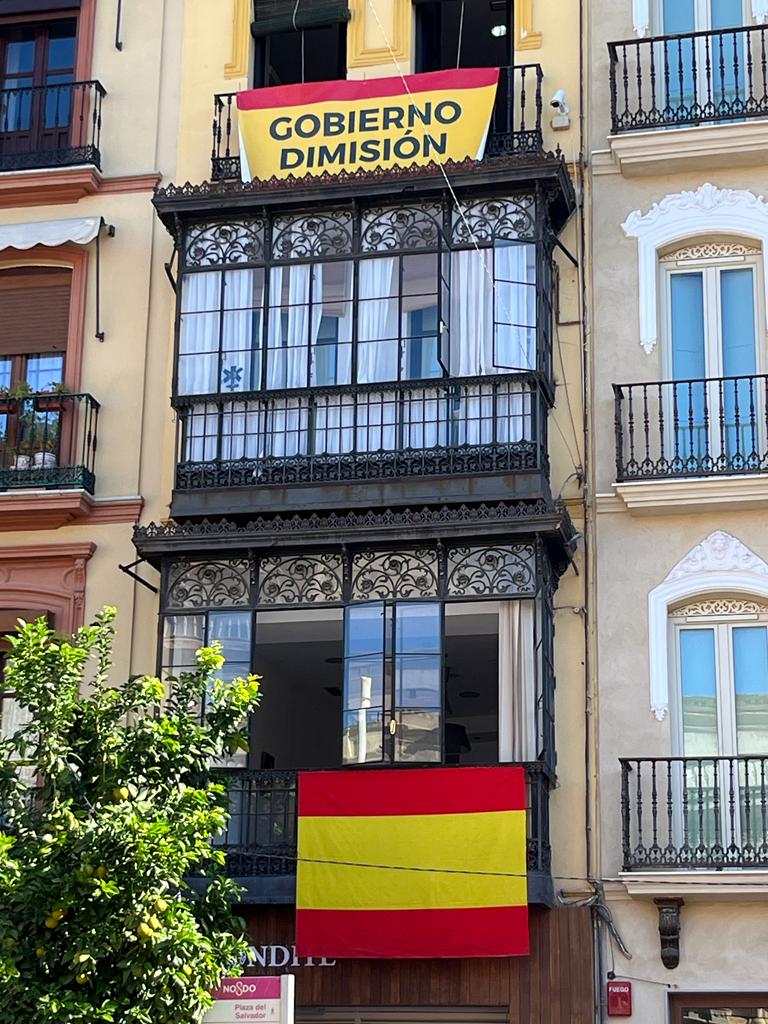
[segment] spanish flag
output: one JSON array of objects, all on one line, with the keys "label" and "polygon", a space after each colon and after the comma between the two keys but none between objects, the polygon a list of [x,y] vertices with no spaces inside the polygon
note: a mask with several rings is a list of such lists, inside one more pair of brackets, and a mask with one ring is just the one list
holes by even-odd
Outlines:
[{"label": "spanish flag", "polygon": [[427,958],[520,956],[529,953],[526,862],[525,777],[523,767],[441,768],[304,773],[299,774],[296,944],[299,955],[336,958]]}]

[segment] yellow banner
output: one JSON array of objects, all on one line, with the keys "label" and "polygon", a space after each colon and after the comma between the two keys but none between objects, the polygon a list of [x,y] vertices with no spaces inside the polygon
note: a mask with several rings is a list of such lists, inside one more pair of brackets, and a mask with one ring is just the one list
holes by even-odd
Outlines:
[{"label": "yellow banner", "polygon": [[482,159],[500,73],[497,68],[455,70],[363,81],[344,81],[285,86],[241,92],[237,98],[243,180],[317,176]]}]

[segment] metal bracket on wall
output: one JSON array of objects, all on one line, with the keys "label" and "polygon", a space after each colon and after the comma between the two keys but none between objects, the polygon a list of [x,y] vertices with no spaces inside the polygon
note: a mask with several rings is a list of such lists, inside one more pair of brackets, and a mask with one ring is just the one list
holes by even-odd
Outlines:
[{"label": "metal bracket on wall", "polygon": [[164,263],[164,269],[172,288],[175,294],[177,291],[177,280],[173,273],[173,267],[178,255],[178,248],[175,243],[170,259]]},{"label": "metal bracket on wall", "polygon": [[119,570],[132,578],[137,582],[157,595],[159,593],[159,589],[141,577],[133,571],[135,567],[146,561],[146,559],[140,558],[127,565],[118,564]]},{"label": "metal bracket on wall", "polygon": [[115,48],[119,51],[123,51],[123,43],[121,37],[122,6],[122,0],[117,0],[116,28],[115,37]]},{"label": "metal bracket on wall", "polygon": [[661,949],[660,953],[662,962],[667,969],[674,969],[679,965],[680,957],[680,925],[681,909],[685,901],[681,898],[656,898],[654,903],[658,909],[659,917],[659,930]]},{"label": "metal bracket on wall", "polygon": [[106,230],[107,237],[115,237],[116,230],[114,225],[109,224],[102,218],[100,229],[96,236],[96,294],[95,298],[96,308],[96,324],[95,337],[100,342],[104,342],[105,338],[105,333],[101,328],[101,231]]}]

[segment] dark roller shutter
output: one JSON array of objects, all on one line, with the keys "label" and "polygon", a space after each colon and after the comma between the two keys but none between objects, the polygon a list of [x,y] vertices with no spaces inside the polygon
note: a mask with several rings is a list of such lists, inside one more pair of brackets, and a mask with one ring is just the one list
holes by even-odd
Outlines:
[{"label": "dark roller shutter", "polygon": [[23,271],[0,271],[0,356],[66,352],[68,332],[71,280],[71,272],[57,269],[36,268]]},{"label": "dark roller shutter", "polygon": [[55,11],[72,11],[80,9],[81,0],[0,0],[0,16],[39,14]]},{"label": "dark roller shutter", "polygon": [[349,10],[347,0],[297,0],[269,0],[254,0],[254,20],[252,24],[252,33],[256,38],[278,32],[323,27],[349,21],[351,16]]}]

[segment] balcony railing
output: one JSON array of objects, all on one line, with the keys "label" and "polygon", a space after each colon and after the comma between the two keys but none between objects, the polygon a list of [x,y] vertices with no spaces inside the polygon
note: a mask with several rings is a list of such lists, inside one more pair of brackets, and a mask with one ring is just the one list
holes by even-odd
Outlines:
[{"label": "balcony railing", "polygon": [[[230,875],[241,878],[295,874],[297,850],[297,772],[284,770],[251,770],[230,773],[229,780],[231,819],[220,844],[227,850],[227,870]],[[526,779],[527,863],[529,872],[548,875],[551,868],[551,853],[549,837],[549,798],[550,776],[543,763],[525,763]]]},{"label": "balcony railing", "polygon": [[641,758],[621,759],[621,801],[624,870],[683,869],[768,868],[768,756]]},{"label": "balcony railing", "polygon": [[468,378],[177,398],[177,489],[360,481],[416,476],[534,471],[546,468],[546,403],[537,374],[527,374]]},{"label": "balcony railing", "polygon": [[[539,64],[531,64],[502,68],[487,141],[486,155],[495,156],[516,153],[536,153],[542,150],[542,93],[543,71]],[[238,137],[236,93],[215,94],[212,130],[212,180],[240,179],[241,174]]]},{"label": "balcony railing", "polygon": [[101,166],[100,142],[102,119],[102,102],[106,92],[98,80],[0,90],[0,171],[18,170],[91,164],[97,168]]},{"label": "balcony railing", "polygon": [[622,41],[609,43],[612,132],[616,133],[658,128],[768,117],[768,26],[753,26]]},{"label": "balcony railing", "polygon": [[614,385],[617,481],[758,473],[768,471],[768,375],[740,376]]},{"label": "balcony railing", "polygon": [[0,396],[0,489],[29,488],[37,489],[78,488],[94,493],[95,482],[94,469],[97,445],[99,403],[89,394],[38,393],[18,398]]}]

